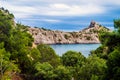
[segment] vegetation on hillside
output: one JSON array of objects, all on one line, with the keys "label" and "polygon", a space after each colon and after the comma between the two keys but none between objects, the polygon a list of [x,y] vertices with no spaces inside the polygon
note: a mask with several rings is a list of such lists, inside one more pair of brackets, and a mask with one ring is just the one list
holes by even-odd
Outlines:
[{"label": "vegetation on hillside", "polygon": [[120,78],[120,63],[119,65],[120,59],[120,19],[114,20],[115,31],[111,32],[103,32],[99,35],[100,39],[102,45],[97,49],[96,50],[91,52],[91,55],[87,58],[83,56],[80,52],[70,51],[68,51],[61,56],[61,57],[57,55],[53,49],[49,46],[47,45],[41,44],[36,47],[33,47],[33,43],[34,39],[32,37],[27,31],[27,26],[22,25],[18,23],[18,24],[15,23],[13,14],[9,13],[9,11],[2,8],[0,10],[0,80],[16,80],[14,79],[21,80],[72,80],[119,80]]},{"label": "vegetation on hillside", "polygon": [[119,64],[120,58],[120,19],[115,19],[114,22],[114,26],[115,30],[112,32],[101,33],[100,36],[100,40],[102,45],[100,47],[94,51],[92,51],[92,54],[94,54],[101,58],[106,60],[106,64],[107,66],[105,75],[104,80],[106,79],[107,80],[119,80],[120,78],[120,62]]}]

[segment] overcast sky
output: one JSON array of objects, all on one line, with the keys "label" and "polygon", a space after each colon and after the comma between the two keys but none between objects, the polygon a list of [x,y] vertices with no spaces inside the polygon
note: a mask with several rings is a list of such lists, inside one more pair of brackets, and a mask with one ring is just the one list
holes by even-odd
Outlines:
[{"label": "overcast sky", "polygon": [[113,29],[113,20],[116,19],[120,18],[120,1],[118,0],[0,0],[0,7],[4,7],[4,8],[9,10],[9,11],[15,15],[15,18],[16,22],[20,22],[23,24],[32,26],[43,27],[50,29],[60,30],[69,31],[78,31],[86,27],[90,24],[91,21],[95,21],[101,24],[110,28],[111,29]]}]

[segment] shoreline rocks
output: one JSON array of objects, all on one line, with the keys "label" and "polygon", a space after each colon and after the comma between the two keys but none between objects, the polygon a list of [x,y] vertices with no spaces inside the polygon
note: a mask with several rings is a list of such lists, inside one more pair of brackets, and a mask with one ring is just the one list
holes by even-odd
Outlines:
[{"label": "shoreline rocks", "polygon": [[102,26],[97,23],[92,21],[89,26],[89,27],[82,30],[78,32],[71,32],[57,31],[51,30],[40,28],[28,28],[29,32],[33,37],[34,39],[34,43],[37,44],[75,44],[90,43],[88,44],[93,43],[100,43],[98,36],[99,32],[102,31],[110,31],[109,29]]}]

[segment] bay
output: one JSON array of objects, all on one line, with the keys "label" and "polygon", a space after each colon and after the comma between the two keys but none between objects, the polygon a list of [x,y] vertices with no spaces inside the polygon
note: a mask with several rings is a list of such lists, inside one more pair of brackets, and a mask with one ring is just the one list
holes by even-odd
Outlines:
[{"label": "bay", "polygon": [[88,57],[90,53],[91,50],[93,50],[97,49],[100,45],[101,44],[52,44],[54,45],[49,45],[55,50],[56,54],[60,55],[58,56],[63,56],[61,55],[70,50],[80,52],[86,57]]}]

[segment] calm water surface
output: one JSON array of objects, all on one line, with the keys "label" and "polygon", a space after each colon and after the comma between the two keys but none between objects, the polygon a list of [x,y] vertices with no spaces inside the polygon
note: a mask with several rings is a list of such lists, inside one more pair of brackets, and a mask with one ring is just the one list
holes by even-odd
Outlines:
[{"label": "calm water surface", "polygon": [[89,55],[91,50],[94,50],[100,46],[100,44],[53,44],[55,45],[50,45],[56,52],[59,56],[60,56],[69,50],[71,50],[75,51],[80,52],[86,57],[88,57],[88,55]]}]

